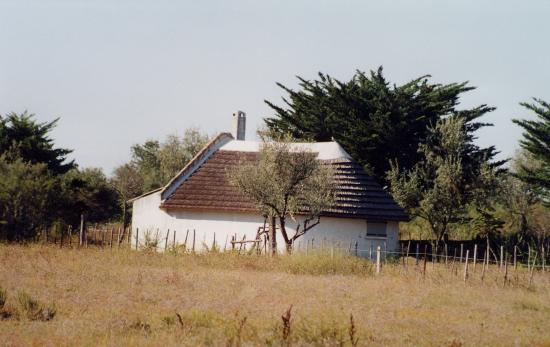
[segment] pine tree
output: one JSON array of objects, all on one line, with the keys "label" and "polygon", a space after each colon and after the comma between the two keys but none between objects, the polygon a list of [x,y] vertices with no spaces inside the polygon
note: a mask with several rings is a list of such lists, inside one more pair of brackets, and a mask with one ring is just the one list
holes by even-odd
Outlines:
[{"label": "pine tree", "polygon": [[531,155],[539,164],[535,169],[525,164],[520,165],[517,175],[520,179],[529,184],[536,185],[539,189],[539,193],[547,203],[550,199],[550,104],[540,99],[533,98],[534,103],[521,103],[522,106],[535,113],[537,120],[528,120],[514,119],[513,122],[524,129],[523,138],[520,142],[521,147]]},{"label": "pine tree", "polygon": [[[464,93],[475,89],[466,83],[436,84],[429,83],[430,75],[422,76],[402,85],[389,85],[380,68],[375,72],[371,70],[370,75],[358,71],[349,82],[342,82],[319,72],[319,80],[309,81],[298,76],[300,89],[296,91],[277,83],[290,97],[282,99],[286,106],[278,106],[269,101],[265,101],[275,112],[275,116],[264,119],[270,131],[276,134],[289,134],[295,138],[316,141],[338,141],[367,171],[381,182],[386,182],[386,173],[390,168],[390,161],[397,162],[401,169],[409,170],[422,158],[418,150],[420,144],[426,142],[430,133],[428,128],[435,125],[439,119],[452,115],[459,116],[464,119],[468,138],[473,139],[475,131],[482,127],[491,125],[476,120],[495,109],[486,105],[464,110],[457,110],[460,96]],[[466,159],[476,163],[483,158],[492,159],[497,153],[494,147],[482,148],[471,147],[471,155]]]},{"label": "pine tree", "polygon": [[63,174],[76,167],[74,161],[67,161],[67,156],[72,150],[54,147],[54,142],[49,136],[51,132],[57,124],[58,119],[44,123],[40,123],[35,120],[33,115],[26,112],[21,114],[11,113],[2,118],[0,115],[0,154],[8,152],[13,159],[20,158],[27,162],[34,164],[44,163],[50,171],[58,175]]}]

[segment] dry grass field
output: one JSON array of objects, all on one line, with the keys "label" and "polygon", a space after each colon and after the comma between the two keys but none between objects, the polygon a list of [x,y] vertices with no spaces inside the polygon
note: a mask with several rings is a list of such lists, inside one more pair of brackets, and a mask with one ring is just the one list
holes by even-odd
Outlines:
[{"label": "dry grass field", "polygon": [[[504,287],[502,274],[495,269],[488,271],[482,284],[479,267],[464,284],[461,270],[455,274],[441,266],[428,265],[425,279],[414,265],[386,264],[379,276],[374,275],[371,263],[349,257],[337,256],[333,259],[321,254],[281,256],[274,260],[261,256],[239,256],[232,254],[178,255],[104,249],[61,249],[51,246],[22,246],[0,245],[0,285],[7,296],[0,315],[0,344],[7,346],[108,346],[136,345],[153,346],[254,346],[258,345],[289,346],[315,345],[322,346],[403,346],[478,346],[550,345],[550,273],[535,272],[532,285],[528,288],[528,271],[510,272],[510,280]],[[286,331],[281,317],[291,305],[292,309]]]}]

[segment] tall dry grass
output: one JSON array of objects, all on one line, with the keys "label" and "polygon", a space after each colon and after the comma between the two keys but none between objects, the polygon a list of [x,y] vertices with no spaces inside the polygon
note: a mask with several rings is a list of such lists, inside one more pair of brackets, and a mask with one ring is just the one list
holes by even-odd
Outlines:
[{"label": "tall dry grass", "polygon": [[[550,274],[535,272],[532,285],[528,286],[529,276],[525,270],[511,271],[505,285],[503,275],[493,266],[481,282],[481,267],[471,273],[467,283],[463,282],[462,269],[452,272],[443,265],[427,265],[426,275],[411,260],[407,268],[398,263],[384,265],[381,275],[375,276],[372,263],[353,257],[316,253],[281,256],[274,259],[263,256],[222,253],[196,254],[164,254],[112,249],[59,249],[55,247],[34,245],[26,246],[0,245],[0,292],[5,294],[4,310],[10,313],[0,320],[0,342],[5,345],[100,346],[105,345],[186,346],[209,345],[247,346],[254,345],[295,346],[309,345],[330,346],[435,345],[439,346],[482,345],[542,345],[550,343]],[[55,309],[55,315],[48,320],[34,319],[25,312],[17,296],[21,291],[39,307]]]}]

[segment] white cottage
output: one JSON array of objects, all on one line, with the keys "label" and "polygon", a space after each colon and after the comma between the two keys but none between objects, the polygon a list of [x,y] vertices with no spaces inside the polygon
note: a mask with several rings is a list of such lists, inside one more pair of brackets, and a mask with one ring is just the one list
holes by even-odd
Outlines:
[{"label": "white cottage", "polygon": [[[258,158],[260,143],[255,141],[245,141],[245,114],[239,111],[234,116],[234,134],[221,133],[209,142],[166,186],[131,200],[133,205],[132,228],[135,235],[139,229],[139,242],[143,243],[146,233],[157,235],[163,240],[170,229],[169,242],[173,242],[174,230],[177,244],[183,244],[188,230],[187,245],[191,247],[193,231],[195,235],[195,246],[197,250],[216,243],[220,248],[229,247],[231,238],[236,235],[237,240],[255,238],[258,228],[265,226],[265,220],[253,203],[237,191],[229,182],[226,176],[227,170],[239,164],[242,158],[253,160]],[[379,184],[364,171],[337,142],[293,143],[294,148],[306,148],[317,155],[317,159],[334,166],[337,200],[333,207],[323,212],[320,223],[301,237],[295,247],[305,248],[306,243],[338,245],[343,248],[357,245],[359,255],[366,257],[379,246],[390,251],[398,249],[399,222],[408,220],[408,216],[382,188]],[[287,229],[290,236],[295,232],[296,225],[302,222],[299,215],[296,222],[288,221]],[[279,234],[278,247],[284,250],[284,242]]]}]

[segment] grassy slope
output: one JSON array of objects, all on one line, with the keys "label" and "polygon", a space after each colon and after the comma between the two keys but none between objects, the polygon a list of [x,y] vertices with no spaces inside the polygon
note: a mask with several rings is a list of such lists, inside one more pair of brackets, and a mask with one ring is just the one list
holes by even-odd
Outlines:
[{"label": "grassy slope", "polygon": [[[387,265],[379,279],[374,276],[369,263],[338,256],[334,261],[317,255],[285,257],[275,260],[256,257],[212,254],[204,256],[147,254],[129,251],[89,250],[60,250],[52,247],[36,246],[25,247],[0,245],[0,286],[8,290],[7,309],[17,312],[16,292],[23,290],[45,304],[54,303],[57,310],[55,318],[48,322],[30,321],[24,317],[0,321],[0,342],[9,345],[152,345],[216,345],[237,344],[239,336],[243,345],[281,344],[281,316],[290,304],[294,305],[291,329],[292,345],[336,345],[340,340],[349,345],[349,314],[354,314],[360,345],[515,345],[550,344],[550,274],[535,274],[533,289],[523,287],[527,282],[526,273],[519,273],[518,285],[512,284],[503,289],[501,277],[493,270],[481,285],[478,271],[466,285],[448,270],[429,267],[425,281],[412,265],[406,274],[400,265]],[[245,316],[246,320],[239,334],[239,324]],[[176,312],[182,316],[183,327],[178,321]]]}]

